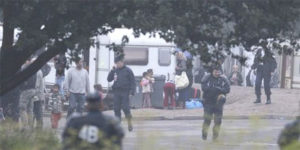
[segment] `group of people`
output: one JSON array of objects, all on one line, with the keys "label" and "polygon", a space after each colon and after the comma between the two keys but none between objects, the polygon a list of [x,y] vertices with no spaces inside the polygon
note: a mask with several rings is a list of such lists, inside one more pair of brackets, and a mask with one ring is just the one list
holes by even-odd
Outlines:
[{"label": "group of people", "polygon": [[[90,94],[90,86],[88,72],[83,67],[83,61],[79,59],[75,61],[76,67],[69,69],[65,79],[64,72],[60,68],[64,68],[58,65],[56,83],[53,87],[50,98],[51,121],[52,128],[57,128],[60,119],[62,115],[62,106],[65,99],[69,99],[68,118],[66,127],[63,133],[63,143],[66,150],[80,147],[84,148],[107,147],[109,142],[112,149],[120,149],[122,144],[122,140],[124,133],[120,125],[121,119],[121,109],[124,113],[128,124],[128,131],[133,131],[132,116],[129,103],[131,97],[135,95],[136,89],[136,84],[133,72],[124,62],[124,56],[117,56],[114,61],[115,65],[110,72],[107,78],[107,82],[113,82],[112,88],[115,118],[104,115],[101,111],[103,107],[103,97],[102,86],[98,84],[94,86],[95,93]],[[208,134],[208,130],[212,120],[214,120],[213,134],[213,140],[217,140],[220,130],[222,122],[224,104],[226,103],[226,96],[230,91],[230,85],[241,85],[243,81],[237,66],[233,66],[233,71],[229,77],[224,76],[219,63],[210,67],[208,74],[204,73],[201,82],[201,89],[203,92],[202,101],[204,109],[204,119],[202,131],[202,139],[207,140]],[[44,88],[43,78],[48,71],[41,70],[25,81],[22,86],[23,92],[21,93],[19,105],[20,111],[20,119],[23,126],[28,128],[33,127],[34,117],[37,121],[37,126],[42,127],[42,122],[43,118],[41,110]],[[192,60],[186,57],[183,52],[179,51],[176,54],[177,62],[175,70],[177,77],[185,73],[189,82],[184,88],[176,89],[177,86],[175,81],[169,80],[165,83],[164,90],[164,108],[167,109],[170,103],[173,109],[178,105],[184,108],[184,102],[189,98],[193,82],[192,64]],[[257,75],[255,85],[255,91],[257,98],[255,103],[261,103],[261,83],[264,79],[264,86],[267,99],[266,104],[271,104],[270,77],[277,67],[275,60],[270,52],[261,50],[257,52],[252,69],[256,71]],[[149,69],[143,73],[143,77],[140,83],[143,95],[143,108],[151,108],[151,93],[154,92],[153,85],[155,81],[153,77],[153,70]],[[283,132],[279,142],[281,145],[291,142],[285,138],[290,132]],[[0,108],[0,120],[4,120],[3,111]],[[24,64],[23,68],[27,67],[33,60],[29,60]],[[175,92],[179,93],[177,105],[176,103]],[[293,127],[288,126],[287,129],[294,128],[300,123],[296,122]],[[87,114],[83,114],[84,109],[87,109]]]},{"label": "group of people", "polygon": [[[212,119],[214,119],[215,124],[213,130],[213,139],[216,140],[218,136],[222,120],[223,112],[223,107],[226,101],[226,96],[230,91],[230,86],[232,85],[241,86],[243,82],[243,78],[241,74],[237,65],[233,65],[233,71],[228,77],[224,75],[222,70],[220,64],[216,63],[216,64],[209,67],[208,73],[202,72],[198,75],[202,77],[199,82],[201,83],[201,88],[203,92],[202,101],[204,108],[204,121],[203,125],[202,136],[203,140],[207,140],[207,132]],[[255,59],[251,69],[255,70],[256,74],[255,87],[255,93],[257,97],[256,101],[253,103],[261,103],[261,90],[262,80],[264,81],[264,85],[265,93],[267,97],[266,104],[271,104],[271,94],[270,85],[271,75],[275,72],[277,65],[276,61],[273,55],[270,51],[266,50],[259,49],[255,57]],[[181,76],[183,73],[187,75],[189,84],[185,87],[181,89],[177,89],[176,82],[169,81],[165,83],[164,90],[165,94],[164,105],[165,108],[169,106],[169,101],[171,101],[171,105],[174,109],[175,105],[176,107],[175,94],[177,90],[179,94],[178,100],[181,101],[181,106],[185,104],[183,103],[190,98],[189,91],[191,91],[192,84],[193,82],[192,65],[188,64],[188,60],[185,56],[183,52],[180,51],[176,53],[177,62],[176,71],[176,75]]]},{"label": "group of people", "polygon": [[[170,106],[173,110],[174,109],[178,106],[184,109],[185,107],[185,103],[190,97],[194,80],[193,73],[192,68],[193,70],[192,58],[190,57],[180,50],[177,50],[175,53],[176,57],[176,61],[175,76],[181,76],[182,74],[186,75],[186,80],[187,84],[184,87],[180,88],[176,87],[176,81],[171,80],[167,80],[164,86],[164,99],[163,106],[164,104],[164,109],[168,109]],[[178,97],[176,97],[176,93],[178,93]]]}]

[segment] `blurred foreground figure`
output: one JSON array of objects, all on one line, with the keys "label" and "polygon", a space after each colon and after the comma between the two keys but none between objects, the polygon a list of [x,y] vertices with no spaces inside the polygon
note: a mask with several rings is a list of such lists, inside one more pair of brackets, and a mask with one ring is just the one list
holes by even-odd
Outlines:
[{"label": "blurred foreground figure", "polygon": [[221,75],[221,71],[219,67],[215,67],[212,69],[212,73],[204,77],[202,83],[203,96],[204,114],[204,120],[202,132],[202,136],[203,140],[207,140],[208,130],[212,119],[214,119],[213,136],[213,140],[215,140],[218,138],[223,116],[223,107],[226,101],[226,96],[230,91],[230,83],[226,77]]},{"label": "blurred foreground figure", "polygon": [[283,131],[282,131],[278,140],[278,144],[279,144],[281,150],[299,150],[300,148],[300,116],[298,116],[296,120],[293,122],[287,125],[286,126]]},{"label": "blurred foreground figure", "polygon": [[117,150],[121,149],[122,144],[122,140],[124,136],[124,133],[121,127],[117,118],[111,117],[105,115],[100,111],[101,103],[101,98],[98,93],[94,93],[87,96],[86,98],[88,114],[78,117],[71,117],[69,121],[63,134],[63,142],[64,150],[98,150],[102,149],[113,150]]}]

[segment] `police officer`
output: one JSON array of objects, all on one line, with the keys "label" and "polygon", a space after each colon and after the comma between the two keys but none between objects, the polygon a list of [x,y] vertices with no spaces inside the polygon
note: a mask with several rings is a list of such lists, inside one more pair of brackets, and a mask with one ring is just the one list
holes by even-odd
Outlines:
[{"label": "police officer", "polygon": [[98,93],[94,93],[88,95],[86,99],[87,105],[88,114],[82,116],[76,117],[71,117],[67,124],[67,125],[63,133],[63,144],[64,150],[72,150],[77,149],[75,150],[96,149],[108,149],[117,150],[121,149],[122,142],[123,136],[124,138],[124,133],[121,127],[117,118],[111,117],[105,115],[100,111],[101,103],[101,98]]},{"label": "police officer", "polygon": [[258,49],[257,53],[254,60],[254,64],[252,65],[251,69],[256,69],[257,71],[255,72],[257,72],[255,84],[255,91],[257,98],[255,102],[253,103],[261,103],[261,85],[263,79],[264,81],[264,87],[265,93],[267,97],[267,101],[266,104],[271,104],[271,95],[270,84],[271,76],[277,67],[277,64],[275,58],[274,58],[272,53],[268,50]]},{"label": "police officer", "polygon": [[225,76],[221,75],[221,72],[220,67],[214,66],[211,73],[203,77],[202,84],[203,95],[204,115],[204,120],[202,132],[202,136],[203,140],[207,139],[208,130],[212,119],[214,119],[213,136],[213,140],[216,140],[219,134],[219,132],[222,120],[223,114],[223,104],[224,106],[226,100],[226,96],[230,91],[230,84],[228,80]]},{"label": "police officer", "polygon": [[122,109],[124,113],[128,123],[128,130],[131,131],[133,130],[132,121],[131,123],[132,117],[130,110],[129,101],[129,96],[133,96],[135,93],[136,84],[135,83],[135,78],[133,73],[131,69],[127,67],[124,63],[124,57],[121,55],[115,58],[115,66],[111,71],[108,76],[107,80],[110,82],[114,81],[112,88],[114,97],[114,110],[115,116],[119,118],[121,121],[121,109]]},{"label": "police officer", "polygon": [[298,116],[296,120],[293,122],[287,125],[283,131],[282,131],[278,140],[278,144],[279,144],[281,150],[285,150],[288,149],[293,150],[300,149],[300,116]]}]

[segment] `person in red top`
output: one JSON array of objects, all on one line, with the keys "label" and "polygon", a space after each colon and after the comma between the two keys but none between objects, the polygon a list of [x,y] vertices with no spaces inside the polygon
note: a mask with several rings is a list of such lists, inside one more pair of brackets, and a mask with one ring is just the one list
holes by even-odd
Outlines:
[{"label": "person in red top", "polygon": [[170,81],[168,81],[164,86],[164,109],[168,109],[169,105],[169,100],[171,101],[171,105],[172,109],[175,109],[176,108],[175,93],[175,83],[174,83]]}]

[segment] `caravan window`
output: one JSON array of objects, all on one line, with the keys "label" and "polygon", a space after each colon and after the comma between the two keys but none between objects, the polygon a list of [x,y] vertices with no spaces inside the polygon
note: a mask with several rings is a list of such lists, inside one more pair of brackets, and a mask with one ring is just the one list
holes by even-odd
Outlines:
[{"label": "caravan window", "polygon": [[130,47],[125,47],[124,49],[125,59],[125,63],[128,65],[147,65],[148,63],[148,48],[144,48]]},{"label": "caravan window", "polygon": [[160,66],[169,66],[171,63],[171,53],[170,49],[159,49],[159,55],[158,62]]}]

